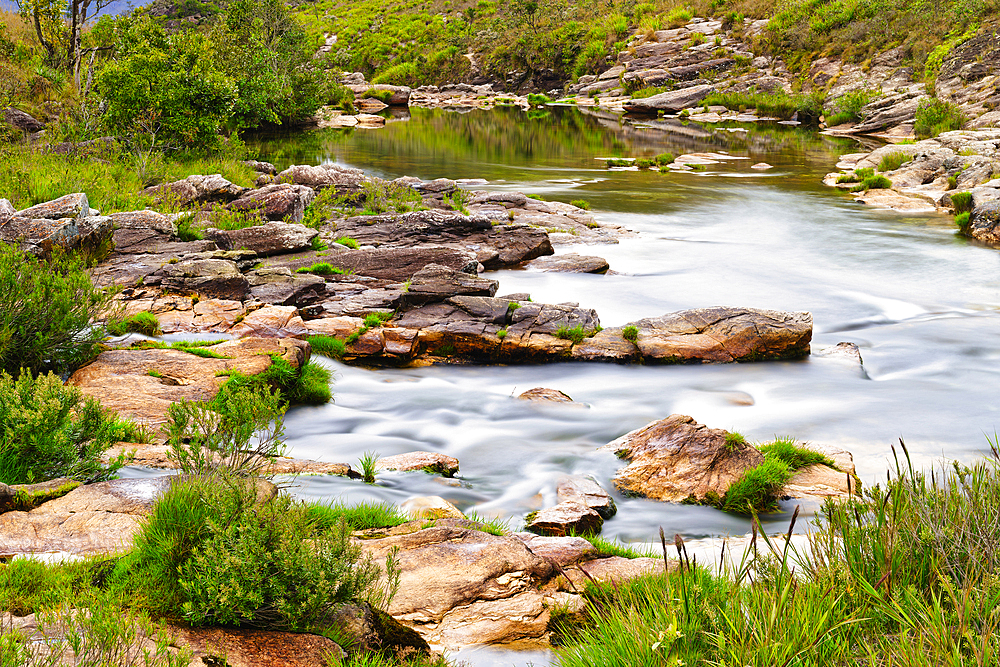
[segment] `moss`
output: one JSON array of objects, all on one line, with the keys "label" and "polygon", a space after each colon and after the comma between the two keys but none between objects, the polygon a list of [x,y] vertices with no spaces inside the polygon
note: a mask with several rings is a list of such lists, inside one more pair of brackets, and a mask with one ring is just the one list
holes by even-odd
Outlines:
[{"label": "moss", "polygon": [[57,486],[43,484],[35,485],[27,485],[23,487],[14,489],[12,496],[0,497],[0,513],[10,511],[29,511],[48,501],[64,496],[82,484],[78,481],[69,481]]}]

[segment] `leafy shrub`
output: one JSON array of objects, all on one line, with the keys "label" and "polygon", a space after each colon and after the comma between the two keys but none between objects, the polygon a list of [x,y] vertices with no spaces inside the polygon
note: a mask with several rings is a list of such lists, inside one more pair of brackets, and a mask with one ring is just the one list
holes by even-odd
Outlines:
[{"label": "leafy shrub", "polygon": [[59,477],[67,477],[84,482],[100,481],[111,478],[129,460],[127,455],[116,456],[106,464],[101,461],[104,451],[113,444],[122,441],[148,441],[148,435],[137,425],[120,419],[101,407],[98,401],[91,397],[83,399],[78,388],[63,385],[59,377],[52,373],[36,377],[25,371],[16,379],[0,369],[0,482],[10,484],[39,482]]},{"label": "leafy shrub", "polygon": [[837,111],[833,116],[827,119],[827,124],[832,126],[851,121],[859,121],[863,118],[861,112],[864,106],[870,103],[876,96],[874,91],[866,89],[860,89],[846,93],[838,98],[835,103],[835,107]]},{"label": "leafy shrub", "polygon": [[900,168],[904,164],[910,162],[912,158],[906,154],[901,152],[893,152],[882,157],[878,169],[883,172],[893,171]]},{"label": "leafy shrub", "polygon": [[50,370],[62,373],[71,372],[95,356],[104,334],[100,327],[92,326],[91,321],[109,305],[114,292],[94,287],[81,260],[56,254],[50,261],[38,259],[12,246],[0,243],[0,369],[12,375],[17,375],[22,367],[34,374]]},{"label": "leafy shrub", "polygon": [[667,13],[666,21],[671,28],[676,28],[685,24],[693,18],[693,13],[690,7],[678,7]]},{"label": "leafy shrub", "polygon": [[109,333],[119,336],[129,332],[139,333],[150,336],[155,336],[161,333],[159,321],[153,313],[149,311],[143,311],[130,316],[119,322],[109,322],[108,327]]},{"label": "leafy shrub", "polygon": [[636,342],[638,335],[638,328],[633,325],[628,325],[622,328],[622,336],[623,338],[632,342]]},{"label": "leafy shrub", "polygon": [[647,169],[654,166],[655,162],[654,158],[637,158],[633,161],[633,165],[641,169]]},{"label": "leafy shrub", "polygon": [[408,185],[373,179],[362,184],[361,195],[365,204],[361,215],[377,215],[389,212],[406,212],[420,209],[422,205],[422,199],[419,193]]},{"label": "leafy shrub", "polygon": [[202,475],[221,472],[242,477],[258,477],[266,474],[266,467],[284,452],[282,416],[286,407],[280,393],[265,386],[250,387],[239,384],[231,390],[224,387],[212,402],[182,400],[169,405],[164,430],[170,450],[168,455],[184,473]]},{"label": "leafy shrub", "polygon": [[186,217],[177,223],[177,238],[181,241],[189,242],[203,239],[204,235],[202,231],[193,225],[193,217]]},{"label": "leafy shrub", "polygon": [[934,137],[944,132],[961,129],[966,120],[962,111],[952,103],[935,98],[930,98],[919,103],[915,116],[914,132],[918,138],[923,139]]},{"label": "leafy shrub", "polygon": [[544,105],[548,104],[552,102],[551,98],[544,94],[529,93],[527,97],[528,103],[532,105]]},{"label": "leafy shrub", "polygon": [[570,203],[570,204],[584,210],[590,210],[591,206],[589,202],[581,199],[573,200]]},{"label": "leafy shrub", "polygon": [[971,222],[971,214],[968,210],[957,214],[954,219],[955,224],[958,226],[960,232],[964,234],[967,233]]},{"label": "leafy shrub", "polygon": [[973,197],[971,192],[960,192],[951,195],[951,199],[953,207],[956,213],[969,212],[972,210],[973,204]]}]

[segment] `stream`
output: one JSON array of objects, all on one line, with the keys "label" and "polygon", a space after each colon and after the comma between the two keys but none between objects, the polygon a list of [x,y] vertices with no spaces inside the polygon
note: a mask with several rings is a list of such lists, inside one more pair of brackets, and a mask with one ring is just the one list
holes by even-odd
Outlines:
[{"label": "stream", "polygon": [[[1000,378],[1000,251],[976,246],[956,236],[951,218],[940,214],[909,215],[867,208],[820,182],[841,154],[865,150],[855,141],[777,125],[703,126],[667,120],[624,125],[615,116],[552,106],[545,112],[510,109],[466,112],[419,109],[379,130],[323,130],[247,142],[281,169],[290,164],[330,161],[363,169],[378,176],[488,180],[474,189],[514,190],[562,201],[588,200],[596,218],[637,232],[613,245],[560,245],[555,252],[599,255],[610,261],[610,275],[591,275],[509,270],[484,274],[501,282],[498,295],[528,291],[537,302],[574,302],[597,310],[605,327],[683,309],[722,305],[810,311],[815,319],[813,350],[850,340],[861,348],[865,368],[832,358],[811,357],[800,361],[717,365],[653,366],[571,363],[513,367],[447,366],[378,370],[355,368],[318,357],[335,372],[334,404],[294,409],[285,417],[290,456],[357,464],[366,451],[385,456],[416,450],[439,451],[460,459],[462,470],[455,481],[417,473],[380,473],[377,486],[338,477],[304,477],[295,481],[294,493],[309,498],[400,502],[414,495],[441,495],[465,511],[505,518],[517,530],[526,512],[555,504],[555,482],[565,473],[590,473],[608,489],[619,460],[594,450],[625,433],[673,413],[686,413],[705,425],[737,431],[756,443],[782,436],[843,447],[854,453],[859,476],[868,485],[884,478],[892,459],[890,447],[903,437],[916,467],[928,468],[948,458],[967,462],[986,453],[1000,418],[996,396]],[[603,536],[628,542],[652,543],[659,528],[692,539],[749,532],[749,521],[708,508],[616,496],[619,513],[604,525]],[[749,159],[728,161],[691,174],[608,170],[595,158],[722,150]],[[546,664],[546,652],[464,651],[456,657],[475,665]],[[513,398],[538,385],[565,391],[577,404],[538,404]],[[793,502],[766,521],[766,530],[786,529]],[[767,171],[749,169],[762,160],[774,166]]]}]

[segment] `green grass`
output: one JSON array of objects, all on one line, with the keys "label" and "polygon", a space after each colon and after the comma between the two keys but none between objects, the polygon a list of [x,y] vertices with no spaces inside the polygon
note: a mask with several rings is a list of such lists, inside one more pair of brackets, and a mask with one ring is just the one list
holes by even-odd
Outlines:
[{"label": "green grass", "polygon": [[878,170],[884,172],[893,171],[900,168],[904,164],[909,162],[913,159],[908,155],[901,152],[893,152],[882,157],[879,165]]},{"label": "green grass", "polygon": [[155,315],[148,311],[143,311],[127,317],[123,321],[119,322],[109,321],[107,328],[108,332],[113,335],[120,336],[130,332],[140,333],[149,336],[155,336],[161,333],[160,325]]},{"label": "green grass", "polygon": [[659,87],[652,86],[648,87],[639,88],[631,92],[630,94],[633,99],[641,99],[650,97],[668,91],[669,89],[665,87]]},{"label": "green grass", "polygon": [[570,203],[570,204],[584,210],[590,210],[591,206],[589,202],[585,200],[581,199],[573,200]]},{"label": "green grass", "polygon": [[956,214],[954,221],[962,234],[967,233],[971,222],[971,212],[966,211]]},{"label": "green grass", "polygon": [[920,139],[935,137],[944,132],[961,129],[966,120],[962,111],[953,103],[934,98],[920,102],[915,114],[914,133]]},{"label": "green grass", "polygon": [[956,213],[971,212],[973,205],[973,197],[971,192],[961,192],[951,195],[952,205]]},{"label": "green grass", "polygon": [[638,549],[622,542],[617,539],[609,540],[599,535],[594,535],[583,534],[577,535],[589,541],[602,556],[616,556],[631,559],[647,557],[656,557],[657,553],[653,550],[646,548]]},{"label": "green grass", "polygon": [[637,327],[633,325],[628,325],[622,328],[622,337],[627,340],[634,343],[637,341],[639,331]]},{"label": "green grass", "polygon": [[312,502],[306,505],[306,510],[311,520],[320,529],[334,528],[339,522],[344,521],[351,530],[358,531],[376,528],[383,528],[396,526],[410,521],[409,517],[402,513],[396,505],[383,502],[364,502],[350,506],[339,500],[325,502]]},{"label": "green grass", "polygon": [[181,241],[188,242],[200,240],[204,240],[204,233],[198,228],[193,226],[193,218],[189,216],[178,221],[177,226],[177,238]]},{"label": "green grass", "polygon": [[335,240],[335,244],[336,243],[355,250],[359,248],[358,242],[354,239],[350,237],[340,237]]},{"label": "green grass", "polygon": [[742,112],[751,109],[755,109],[758,115],[788,119],[798,112],[800,121],[807,122],[817,122],[823,112],[821,95],[790,95],[781,91],[774,93],[753,92],[743,93],[712,93],[702,103],[707,106],[721,105],[729,109]]},{"label": "green grass", "polygon": [[776,458],[786,463],[792,471],[813,465],[825,465],[836,469],[834,462],[824,454],[797,445],[793,438],[777,438],[773,442],[760,446],[759,450],[767,456]]},{"label": "green grass", "polygon": [[172,349],[185,352],[197,356],[204,358],[227,359],[231,358],[208,348],[209,348],[224,342],[223,340],[199,341],[177,341],[170,343],[157,340],[144,340],[135,342],[130,346],[134,349]]},{"label": "green grass", "polygon": [[511,534],[510,520],[501,519],[496,517],[490,518],[482,516],[475,512],[468,512],[465,517],[469,520],[481,524],[479,530],[495,536],[504,536]]},{"label": "green grass", "polygon": [[851,190],[855,192],[866,191],[876,189],[890,189],[892,186],[892,182],[887,178],[881,175],[874,175],[863,178],[859,184]]},{"label": "green grass", "polygon": [[555,333],[555,337],[563,339],[570,340],[575,344],[579,344],[586,338],[594,336],[597,332],[596,330],[590,331],[585,330],[582,325],[578,325],[571,327],[562,324]]},{"label": "green grass", "polygon": [[372,451],[366,451],[359,460],[362,471],[363,481],[367,484],[374,484],[376,480],[376,464],[379,458],[379,453]]},{"label": "green grass", "polygon": [[335,337],[323,335],[311,335],[306,339],[310,344],[314,353],[321,354],[333,358],[339,359],[345,354],[345,342]]},{"label": "green grass", "polygon": [[734,449],[738,446],[745,446],[747,443],[745,437],[741,434],[737,432],[726,432],[725,439],[726,447],[729,449]]},{"label": "green grass", "polygon": [[394,313],[390,312],[369,312],[364,319],[364,327],[369,329],[383,326],[388,321],[394,317]]},{"label": "green grass", "polygon": [[263,225],[266,221],[257,210],[244,211],[230,210],[217,206],[212,209],[210,226],[218,229],[230,231],[243,229],[251,227]]},{"label": "green grass", "polygon": [[605,165],[607,168],[618,167],[629,167],[633,165],[633,160],[622,158],[612,158],[605,161]]},{"label": "green grass", "polygon": [[296,269],[296,273],[309,273],[317,275],[346,275],[350,273],[349,271],[334,266],[327,262],[319,262],[307,267],[301,267]]}]

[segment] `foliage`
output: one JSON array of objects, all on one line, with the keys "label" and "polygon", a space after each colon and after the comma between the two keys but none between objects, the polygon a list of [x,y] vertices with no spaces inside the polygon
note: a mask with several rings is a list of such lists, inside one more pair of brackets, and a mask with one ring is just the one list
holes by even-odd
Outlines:
[{"label": "foliage", "polygon": [[581,199],[576,199],[578,200],[573,200],[569,203],[572,205],[583,210],[590,210],[591,206],[589,202],[585,200]]},{"label": "foliage", "polygon": [[317,262],[310,266],[297,268],[296,273],[310,273],[318,275],[342,275],[348,273],[348,271],[334,266],[327,262]]},{"label": "foliage", "polygon": [[585,338],[594,336],[597,332],[597,330],[586,331],[582,325],[576,325],[572,327],[561,325],[554,334],[558,338],[569,340],[576,344],[581,343]]},{"label": "foliage", "polygon": [[211,212],[211,221],[210,226],[223,230],[238,230],[263,225],[266,221],[257,210],[252,209],[245,211],[228,209],[220,205],[216,205]]},{"label": "foliage", "polygon": [[0,369],[12,375],[24,369],[33,374],[49,370],[68,374],[97,355],[99,342],[104,338],[103,329],[90,323],[109,305],[114,294],[112,290],[96,288],[91,281],[81,260],[55,252],[49,261],[36,258],[10,245],[0,243]]},{"label": "foliage", "polygon": [[241,477],[255,477],[266,476],[268,466],[284,453],[282,416],[286,407],[280,393],[265,386],[250,387],[238,386],[235,390],[222,392],[211,402],[182,400],[169,405],[164,430],[170,450],[169,456],[185,474],[204,475],[222,472]]},{"label": "foliage", "polygon": [[354,239],[350,237],[338,237],[334,242],[341,245],[351,249],[357,250],[359,246],[358,242]]},{"label": "foliage", "polygon": [[865,191],[876,189],[890,189],[892,186],[892,182],[887,178],[881,175],[872,175],[865,177],[858,183],[860,184],[851,189],[856,192]]},{"label": "foliage", "polygon": [[862,120],[862,108],[876,98],[875,91],[864,88],[846,93],[836,99],[834,104],[836,111],[828,117],[826,121],[828,126],[834,126],[848,122],[854,122]]},{"label": "foliage", "polygon": [[143,311],[127,317],[122,322],[109,322],[107,328],[109,333],[113,335],[120,336],[130,332],[139,333],[150,336],[154,336],[159,335],[161,331],[159,322],[155,315],[149,311]]},{"label": "foliage", "polygon": [[390,212],[405,212],[422,209],[422,200],[418,192],[408,185],[386,181],[379,179],[369,179],[362,184],[361,195],[364,205],[361,215],[377,215]]},{"label": "foliage", "polygon": [[968,232],[969,227],[971,223],[971,213],[967,211],[956,214],[954,221],[960,232],[964,234]]},{"label": "foliage", "polygon": [[323,335],[312,335],[305,339],[309,342],[313,352],[319,354],[338,359],[344,355],[345,351],[345,342],[335,337]]},{"label": "foliage", "polygon": [[367,484],[374,484],[376,479],[377,462],[379,458],[379,453],[372,451],[368,451],[359,459],[362,470],[363,481]]},{"label": "foliage", "polygon": [[951,199],[952,205],[956,213],[968,212],[972,210],[973,206],[973,199],[972,192],[959,192],[951,195]]},{"label": "foliage", "polygon": [[579,536],[589,541],[602,556],[614,556],[631,559],[655,556],[653,552],[647,548],[641,549],[637,549],[616,539],[614,540],[609,540],[598,535],[592,535],[582,534]]},{"label": "foliage", "polygon": [[116,135],[144,145],[155,146],[163,142],[176,147],[213,148],[219,144],[219,131],[232,120],[238,96],[237,88],[216,63],[211,42],[205,35],[195,32],[180,32],[169,35],[156,23],[142,13],[118,19],[115,25],[116,50],[113,57],[99,72],[95,81],[95,90],[108,105],[103,119],[106,129]]},{"label": "foliage", "polygon": [[769,116],[787,119],[795,115],[803,122],[817,122],[823,112],[822,105],[822,94],[802,95],[791,95],[782,91],[770,93],[752,91],[745,93],[729,92],[725,93],[717,92],[712,93],[701,102],[707,106],[720,105],[732,110],[743,111],[754,108],[759,116]]},{"label": "foliage", "polygon": [[741,434],[737,432],[726,432],[725,439],[726,447],[729,449],[734,449],[739,446],[745,446],[747,443],[745,437]]},{"label": "foliage", "polygon": [[306,207],[301,225],[316,229],[327,223],[336,212],[338,207],[344,204],[345,200],[337,195],[336,188],[326,188],[318,192],[314,200]]},{"label": "foliage", "polygon": [[623,338],[632,342],[636,342],[638,337],[638,328],[633,325],[628,325],[622,328],[622,336]]},{"label": "foliage", "polygon": [[786,463],[790,470],[794,471],[812,465],[825,465],[835,469],[835,464],[830,458],[823,454],[807,448],[798,446],[793,438],[777,438],[773,442],[760,446],[759,450],[767,456],[774,457]]},{"label": "foliage", "polygon": [[392,312],[369,312],[364,319],[364,327],[369,328],[374,328],[382,326],[386,322],[392,319],[394,315]]},{"label": "foliage", "polygon": [[336,528],[342,521],[352,530],[360,531],[369,529],[390,527],[400,525],[409,521],[409,517],[401,513],[397,505],[381,502],[364,502],[350,506],[341,501],[337,500],[324,503],[320,502],[310,503],[305,507],[310,519],[316,527],[323,530]]},{"label": "foliage", "polygon": [[879,165],[878,170],[884,172],[893,171],[900,168],[904,164],[909,162],[913,158],[905,153],[901,152],[895,152],[884,155],[882,158]]},{"label": "foliage", "polygon": [[963,113],[955,104],[936,98],[930,98],[920,102],[915,114],[914,132],[918,138],[923,139],[934,137],[944,132],[961,129],[966,119]]},{"label": "foliage", "polygon": [[111,478],[130,459],[126,453],[102,464],[102,454],[112,445],[121,441],[147,441],[148,437],[139,426],[116,417],[91,396],[84,400],[76,387],[64,386],[59,377],[51,373],[37,377],[24,370],[16,379],[5,371],[0,370],[0,483],[11,484],[39,482],[59,477],[66,477],[85,482],[99,481]]}]

